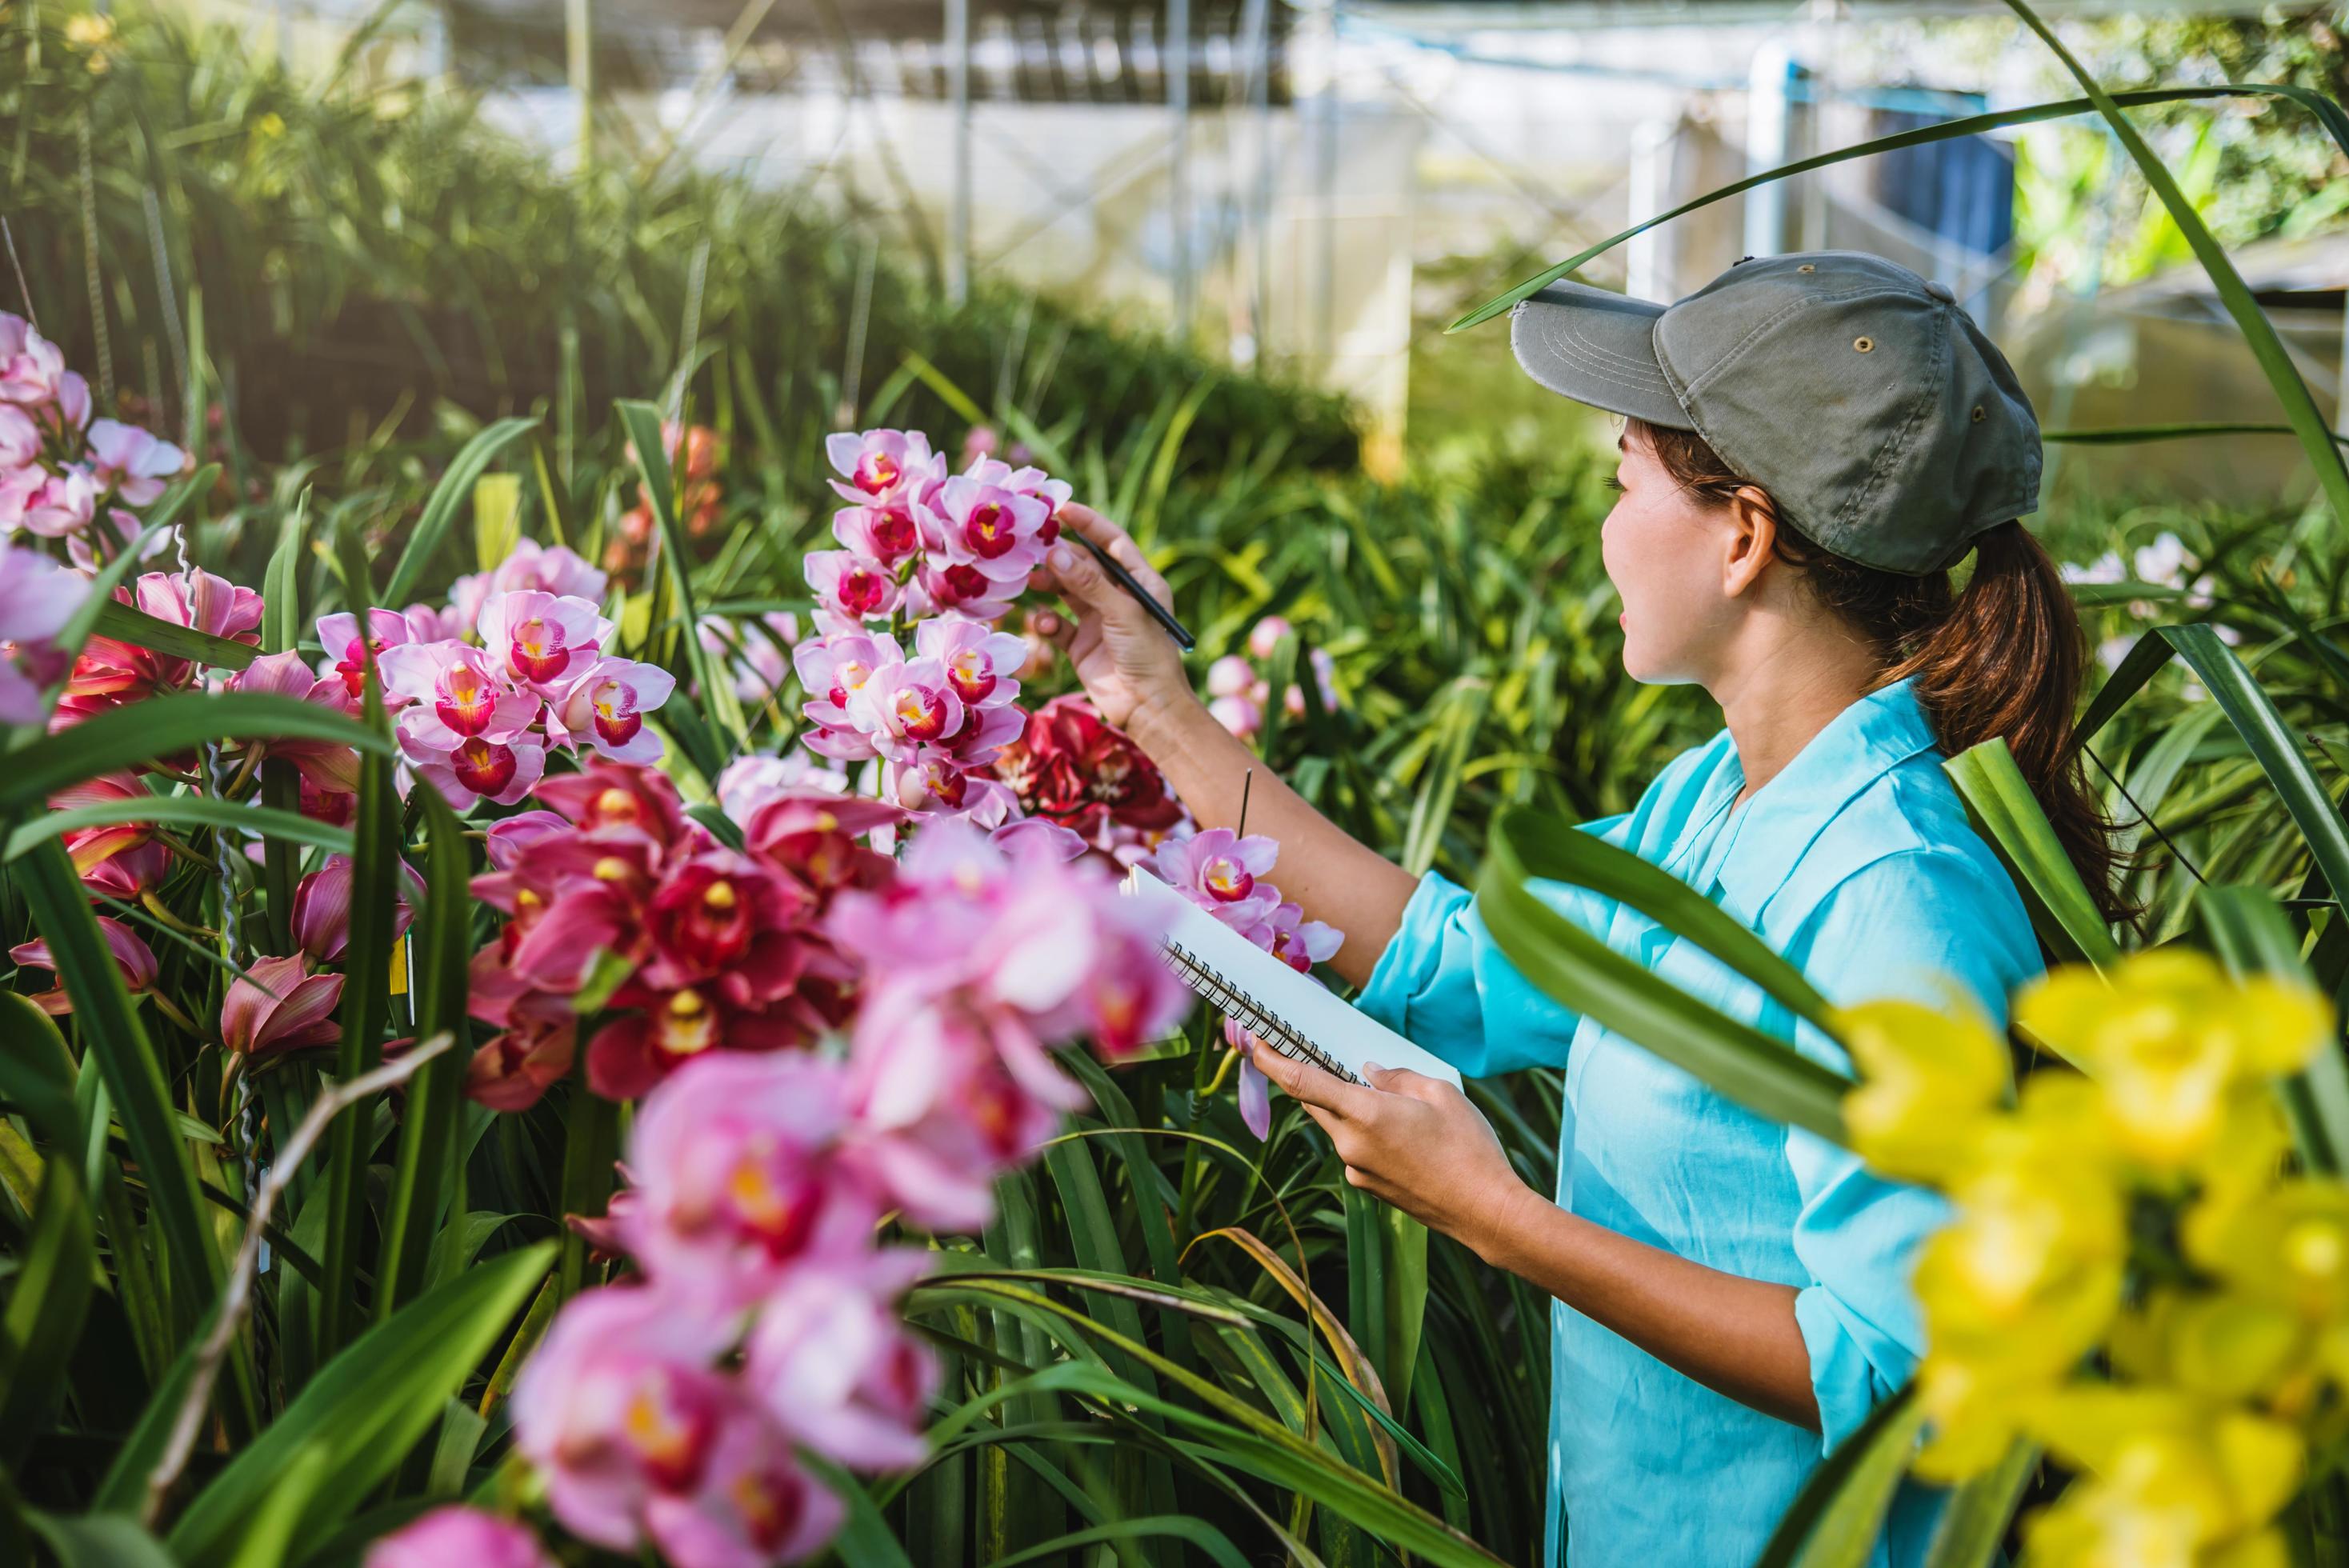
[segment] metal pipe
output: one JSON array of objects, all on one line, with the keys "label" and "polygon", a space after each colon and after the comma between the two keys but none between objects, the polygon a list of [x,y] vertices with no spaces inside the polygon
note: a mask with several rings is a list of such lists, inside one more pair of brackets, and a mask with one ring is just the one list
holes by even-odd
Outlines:
[{"label": "metal pipe", "polygon": [[1186,342],[1192,330],[1195,292],[1190,228],[1189,136],[1191,74],[1190,0],[1167,0],[1164,76],[1170,124],[1169,219],[1172,241],[1173,302],[1175,334]]},{"label": "metal pipe", "polygon": [[952,125],[952,181],[946,272],[948,301],[957,307],[967,302],[970,285],[972,182],[972,118],[969,88],[971,48],[968,0],[945,0],[945,41]]}]

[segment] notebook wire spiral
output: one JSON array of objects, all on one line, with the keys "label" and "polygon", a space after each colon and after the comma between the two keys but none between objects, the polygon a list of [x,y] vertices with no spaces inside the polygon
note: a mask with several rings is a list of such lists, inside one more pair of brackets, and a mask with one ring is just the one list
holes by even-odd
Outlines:
[{"label": "notebook wire spiral", "polygon": [[1160,952],[1187,987],[1265,1044],[1293,1059],[1304,1061],[1349,1083],[1362,1084],[1364,1079],[1304,1037],[1300,1031],[1172,937],[1161,940]]}]

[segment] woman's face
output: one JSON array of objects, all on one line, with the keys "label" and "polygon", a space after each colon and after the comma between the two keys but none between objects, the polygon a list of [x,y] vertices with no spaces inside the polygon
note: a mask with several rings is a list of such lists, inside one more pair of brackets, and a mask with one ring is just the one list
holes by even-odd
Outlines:
[{"label": "woman's face", "polygon": [[1681,487],[1656,457],[1644,433],[1633,429],[1618,441],[1622,457],[1612,486],[1619,494],[1602,528],[1602,563],[1621,601],[1625,669],[1635,680],[1650,684],[1711,684],[1732,631],[1741,619],[1740,606],[1729,591],[1728,567],[1738,531],[1732,510]]}]

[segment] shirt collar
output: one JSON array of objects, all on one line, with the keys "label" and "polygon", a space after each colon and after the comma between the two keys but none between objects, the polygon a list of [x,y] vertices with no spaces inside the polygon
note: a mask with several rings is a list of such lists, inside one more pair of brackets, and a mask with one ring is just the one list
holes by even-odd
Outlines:
[{"label": "shirt collar", "polygon": [[[1891,769],[1939,744],[1909,680],[1903,678],[1860,697],[1822,728],[1784,769],[1738,809],[1737,840],[1720,872],[1723,906],[1750,925],[1756,924],[1764,904],[1784,885],[1820,832],[1851,801]],[[1742,789],[1742,769],[1733,769]]]}]

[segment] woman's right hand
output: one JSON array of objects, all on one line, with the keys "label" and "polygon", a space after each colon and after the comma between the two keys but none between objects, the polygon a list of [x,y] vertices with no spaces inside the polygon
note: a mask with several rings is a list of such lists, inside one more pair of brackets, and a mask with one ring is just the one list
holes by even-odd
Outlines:
[{"label": "woman's right hand", "polygon": [[[1166,633],[1082,546],[1065,539],[1054,543],[1033,584],[1057,593],[1074,613],[1072,616],[1047,611],[1034,617],[1030,624],[1065,652],[1102,720],[1129,733],[1197,702],[1176,645]],[[1070,501],[1057,514],[1063,531],[1075,531],[1102,547],[1164,605],[1171,607],[1171,592],[1125,531],[1089,508]]]}]

